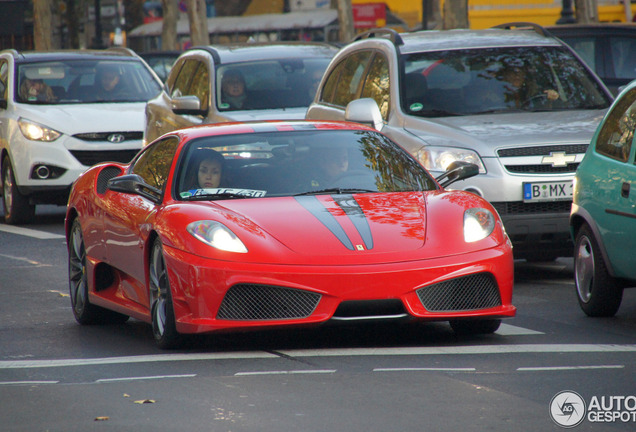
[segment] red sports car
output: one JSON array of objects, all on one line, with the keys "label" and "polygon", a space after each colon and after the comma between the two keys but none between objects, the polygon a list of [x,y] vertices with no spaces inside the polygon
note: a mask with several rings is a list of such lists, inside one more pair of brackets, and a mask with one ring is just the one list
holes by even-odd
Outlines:
[{"label": "red sports car", "polygon": [[478,168],[470,164],[456,165],[437,180],[396,143],[371,128],[354,123],[297,121],[221,124],[174,131],[150,143],[129,164],[101,163],[87,170],[73,185],[66,216],[70,291],[74,316],[79,323],[124,322],[129,316],[152,324],[155,341],[161,349],[178,347],[183,334],[317,324],[331,320],[412,319],[449,321],[456,332],[491,333],[498,329],[501,318],[514,316],[516,309],[511,303],[513,284],[513,261],[511,245],[497,213],[487,201],[468,192],[445,190],[442,186],[476,174]]}]

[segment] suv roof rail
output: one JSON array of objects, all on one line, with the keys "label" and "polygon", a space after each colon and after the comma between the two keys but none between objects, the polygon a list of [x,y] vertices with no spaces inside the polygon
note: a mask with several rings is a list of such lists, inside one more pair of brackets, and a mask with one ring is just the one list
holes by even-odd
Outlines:
[{"label": "suv roof rail", "polygon": [[509,30],[515,28],[529,28],[533,30],[538,34],[545,37],[550,37],[552,36],[550,32],[540,25],[535,23],[529,22],[511,22],[497,25],[490,28],[497,29],[507,29]]},{"label": "suv roof rail", "polygon": [[392,29],[388,28],[378,28],[364,32],[354,37],[353,41],[357,41],[370,38],[377,37],[384,37],[388,39],[395,45],[403,45],[404,43],[401,37],[398,32]]}]

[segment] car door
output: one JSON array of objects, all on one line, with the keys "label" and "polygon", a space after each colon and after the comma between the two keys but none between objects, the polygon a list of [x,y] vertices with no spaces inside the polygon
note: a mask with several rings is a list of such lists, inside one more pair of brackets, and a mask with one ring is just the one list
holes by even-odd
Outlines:
[{"label": "car door", "polygon": [[[131,277],[131,283],[122,283],[124,294],[127,298],[148,307],[148,294],[145,284],[145,247],[151,228],[151,222],[160,204],[139,195],[108,191],[107,198],[107,206],[104,210],[104,226],[107,260],[112,266]],[[163,191],[169,174],[178,142],[177,137],[168,137],[146,148],[142,154],[136,159],[132,167],[131,172],[138,175],[149,185]]]},{"label": "car door", "polygon": [[633,274],[636,263],[636,185],[636,173],[634,137],[634,131],[636,127],[636,87],[621,99],[608,115],[596,139],[592,164],[585,167],[586,171],[592,177],[584,182],[589,186],[592,198],[589,208],[596,222],[611,263],[617,276]]}]

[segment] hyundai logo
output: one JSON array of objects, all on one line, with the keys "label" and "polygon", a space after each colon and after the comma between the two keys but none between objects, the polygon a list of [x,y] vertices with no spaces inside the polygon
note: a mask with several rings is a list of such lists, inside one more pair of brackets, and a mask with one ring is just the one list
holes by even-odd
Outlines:
[{"label": "hyundai logo", "polygon": [[124,141],[125,140],[125,136],[123,134],[119,133],[114,133],[107,136],[107,140],[112,143],[120,143]]},{"label": "hyundai logo", "polygon": [[550,164],[554,167],[564,167],[568,165],[568,163],[574,162],[576,159],[576,155],[568,155],[564,152],[551,152],[549,156],[543,156],[541,163],[544,164]]}]

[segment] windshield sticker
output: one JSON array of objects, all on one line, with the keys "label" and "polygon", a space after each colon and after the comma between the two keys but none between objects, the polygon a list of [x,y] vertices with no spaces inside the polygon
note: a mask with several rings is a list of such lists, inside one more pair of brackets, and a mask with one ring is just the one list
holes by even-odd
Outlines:
[{"label": "windshield sticker", "polygon": [[267,191],[263,190],[244,189],[238,188],[205,188],[201,189],[193,189],[185,192],[181,192],[180,196],[183,198],[200,196],[217,195],[232,195],[256,198],[263,197],[265,196]]}]

